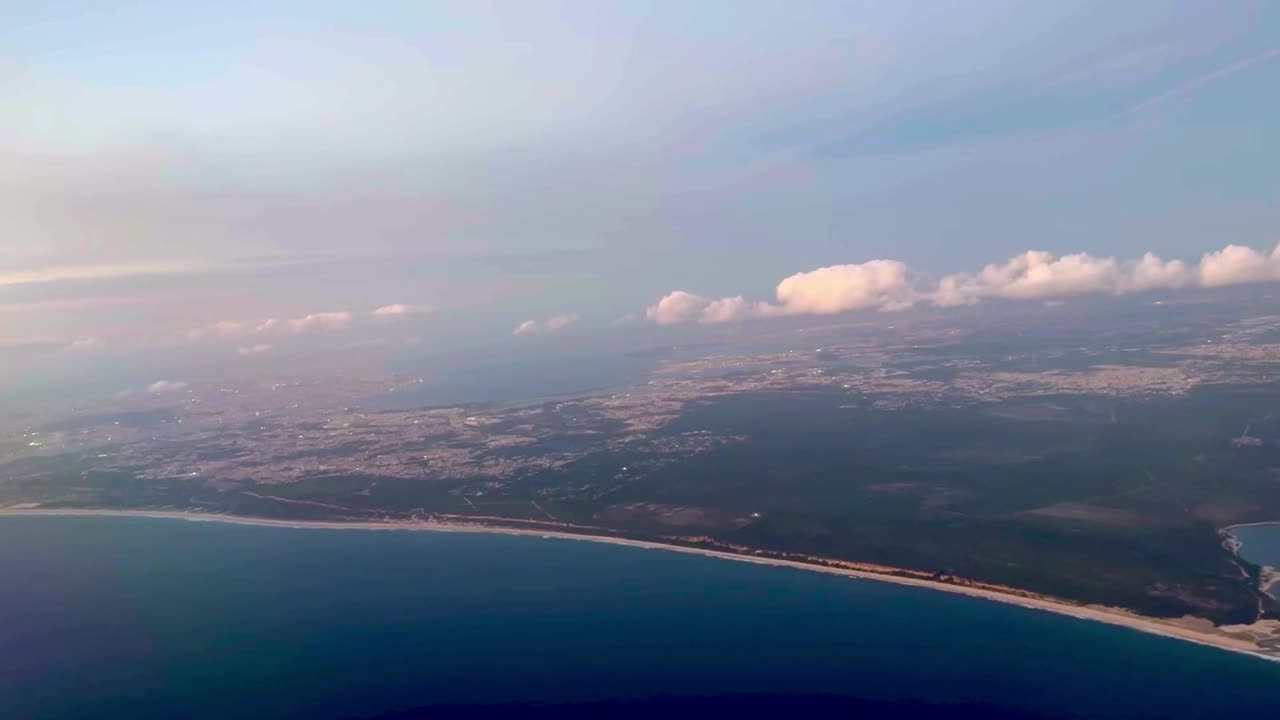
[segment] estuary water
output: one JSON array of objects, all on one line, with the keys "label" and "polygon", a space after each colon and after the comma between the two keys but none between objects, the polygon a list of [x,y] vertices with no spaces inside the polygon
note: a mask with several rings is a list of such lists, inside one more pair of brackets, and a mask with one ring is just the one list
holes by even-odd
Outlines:
[{"label": "estuary water", "polygon": [[570,540],[491,534],[281,528],[139,517],[0,517],[0,718],[366,718],[388,710],[444,703],[542,702],[736,692],[829,693],[869,698],[983,702],[1038,711],[1054,717],[1224,717],[1276,709],[1280,663],[1059,615],[937,591],[672,552]]},{"label": "estuary water", "polygon": [[1251,562],[1261,565],[1280,568],[1280,522],[1271,524],[1255,525],[1238,527],[1230,530],[1231,535],[1241,542],[1240,555]]}]

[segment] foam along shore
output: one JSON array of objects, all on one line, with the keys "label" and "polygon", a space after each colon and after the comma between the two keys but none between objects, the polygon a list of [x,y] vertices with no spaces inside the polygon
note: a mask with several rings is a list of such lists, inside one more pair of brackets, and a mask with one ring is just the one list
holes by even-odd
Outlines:
[{"label": "foam along shore", "polygon": [[889,573],[893,568],[880,572],[835,566],[838,560],[828,560],[832,565],[817,564],[821,558],[808,562],[604,535],[506,526],[476,522],[445,522],[433,520],[392,521],[299,521],[171,510],[48,509],[27,505],[0,508],[0,516],[84,516],[139,517],[302,529],[457,532],[503,534],[586,541],[686,553],[757,564],[786,567],[954,593],[1118,626],[1280,662],[1280,620],[1263,620],[1250,625],[1215,626],[1208,620],[1189,616],[1175,619],[1153,618],[1120,608],[1076,604],[1063,600],[999,590]]}]

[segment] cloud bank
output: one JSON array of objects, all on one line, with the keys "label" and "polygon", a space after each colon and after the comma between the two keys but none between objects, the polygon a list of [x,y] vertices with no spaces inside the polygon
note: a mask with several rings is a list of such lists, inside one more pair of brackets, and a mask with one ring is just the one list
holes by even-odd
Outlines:
[{"label": "cloud bank", "polygon": [[1280,281],[1280,245],[1268,253],[1241,245],[1231,245],[1203,255],[1195,265],[1179,260],[1165,260],[1151,252],[1131,261],[1076,253],[1059,256],[1043,251],[1026,251],[1002,263],[989,264],[976,273],[954,273],[935,280],[912,271],[902,261],[878,259],[856,264],[834,265],[792,275],[780,281],[775,290],[775,302],[749,302],[742,295],[713,299],[683,290],[670,292],[646,310],[646,318],[660,325],[737,322],[752,317],[771,317],[793,315],[827,315],[865,309],[899,311],[923,304],[945,307],[975,304],[990,297],[1014,300],[1045,300],[1084,294],[1122,294],[1156,289],[1207,288],[1251,283]]}]

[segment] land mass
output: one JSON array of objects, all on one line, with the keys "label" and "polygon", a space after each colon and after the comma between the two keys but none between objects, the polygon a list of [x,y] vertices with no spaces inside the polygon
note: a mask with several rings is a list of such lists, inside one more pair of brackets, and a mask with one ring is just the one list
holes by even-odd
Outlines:
[{"label": "land mass", "polygon": [[178,392],[119,398],[70,411],[0,419],[0,506],[33,509],[147,510],[309,522],[476,525],[634,540],[867,573],[948,588],[964,588],[1135,617],[1271,649],[1267,623],[1280,620],[1271,571],[1241,558],[1222,527],[1280,519],[1280,321],[1266,300],[1246,295],[1236,300],[1180,306],[1148,302],[1077,315],[1055,310],[957,328],[954,317],[912,316],[779,333],[716,346],[651,348],[652,369],[624,385],[575,395],[499,403],[423,406],[417,377],[294,377],[238,382],[193,379]]}]

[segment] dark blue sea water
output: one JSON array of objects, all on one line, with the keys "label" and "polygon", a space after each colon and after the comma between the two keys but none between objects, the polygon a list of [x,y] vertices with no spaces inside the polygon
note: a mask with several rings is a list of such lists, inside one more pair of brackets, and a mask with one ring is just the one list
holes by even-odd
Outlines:
[{"label": "dark blue sea water", "polygon": [[678,693],[828,692],[868,697],[991,701],[1059,714],[1090,713],[1102,716],[1221,717],[1274,710],[1280,688],[1280,664],[1124,629],[962,596],[790,569],[579,541],[479,534],[293,529],[136,518],[75,517],[0,517],[0,718],[248,718],[366,716],[383,710],[441,702],[552,701]]}]

